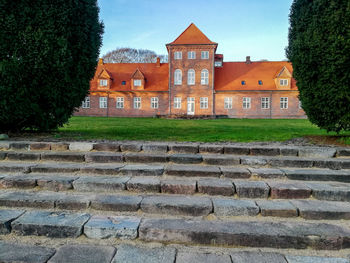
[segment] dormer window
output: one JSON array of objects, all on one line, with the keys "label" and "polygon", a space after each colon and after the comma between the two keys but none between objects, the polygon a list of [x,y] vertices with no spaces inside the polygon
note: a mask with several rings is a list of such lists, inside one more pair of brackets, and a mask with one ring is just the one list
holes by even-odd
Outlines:
[{"label": "dormer window", "polygon": [[133,83],[135,87],[140,87],[142,84],[140,79],[135,79],[134,78]]},{"label": "dormer window", "polygon": [[280,79],[280,86],[288,86],[288,79]]},{"label": "dormer window", "polygon": [[188,54],[188,59],[195,59],[196,58],[196,54],[195,51],[189,51]]},{"label": "dormer window", "polygon": [[126,81],[122,81],[121,85],[122,83],[122,85],[126,85]]},{"label": "dormer window", "polygon": [[259,80],[258,83],[259,85],[263,85],[263,84],[262,80]]},{"label": "dormer window", "polygon": [[215,67],[222,67],[222,61],[215,61]]},{"label": "dormer window", "polygon": [[242,80],[244,81],[241,81],[241,85],[246,85],[246,81]]},{"label": "dormer window", "polygon": [[100,86],[103,87],[107,87],[108,85],[108,81],[105,79],[101,79],[100,82]]}]

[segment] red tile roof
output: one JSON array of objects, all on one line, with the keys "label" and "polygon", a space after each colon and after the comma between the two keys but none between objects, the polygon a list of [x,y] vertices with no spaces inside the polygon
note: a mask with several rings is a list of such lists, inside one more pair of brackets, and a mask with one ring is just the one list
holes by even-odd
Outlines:
[{"label": "red tile roof", "polygon": [[[90,92],[98,91],[98,76],[103,69],[107,70],[113,79],[110,90],[113,91],[131,91],[131,80],[132,76],[137,70],[141,71],[145,78],[146,79],[144,91],[168,91],[169,72],[169,68],[168,63],[162,63],[158,68],[155,63],[107,63],[102,65],[98,65],[94,79],[90,83]],[[126,81],[126,85],[122,85],[122,81]]]},{"label": "red tile roof", "polygon": [[[215,68],[215,90],[219,91],[238,90],[277,90],[275,83],[275,78],[285,66],[291,74],[293,71],[291,63],[283,61],[279,62],[252,62],[251,64],[247,64],[244,62],[224,62],[222,67]],[[297,90],[296,84],[294,79],[292,79],[291,84],[291,90]],[[258,80],[262,81],[263,85],[258,85]],[[246,85],[242,85],[242,81],[245,81]]]},{"label": "red tile roof", "polygon": [[195,24],[191,23],[189,27],[176,39],[172,42],[167,45],[173,45],[192,44],[218,44],[214,42],[213,42],[202,32],[201,32]]}]

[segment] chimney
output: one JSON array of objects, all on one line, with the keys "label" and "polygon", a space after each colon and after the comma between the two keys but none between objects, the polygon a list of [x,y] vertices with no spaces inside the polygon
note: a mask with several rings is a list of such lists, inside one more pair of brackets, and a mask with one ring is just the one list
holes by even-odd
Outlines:
[{"label": "chimney", "polygon": [[157,56],[156,67],[160,67],[160,58],[158,57]]},{"label": "chimney", "polygon": [[252,62],[250,56],[246,56],[246,64],[251,64]]},{"label": "chimney", "polygon": [[99,58],[98,65],[103,65],[104,63],[103,58]]}]

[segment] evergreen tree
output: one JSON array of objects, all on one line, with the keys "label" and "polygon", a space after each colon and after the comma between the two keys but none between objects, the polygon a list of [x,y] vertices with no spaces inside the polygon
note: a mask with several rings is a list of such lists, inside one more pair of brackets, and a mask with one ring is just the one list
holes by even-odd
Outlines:
[{"label": "evergreen tree", "polygon": [[300,97],[302,106],[311,122],[329,131],[333,131],[350,130],[350,0],[294,0],[291,9],[290,18],[289,41],[289,45],[287,49],[287,56],[292,63],[294,70],[293,74],[300,92]]},{"label": "evergreen tree", "polygon": [[89,89],[89,81],[94,75],[102,39],[103,25],[99,20],[99,9],[95,0],[0,0],[0,132],[19,131],[26,129],[47,130],[54,129],[66,123],[76,108],[80,106]]}]

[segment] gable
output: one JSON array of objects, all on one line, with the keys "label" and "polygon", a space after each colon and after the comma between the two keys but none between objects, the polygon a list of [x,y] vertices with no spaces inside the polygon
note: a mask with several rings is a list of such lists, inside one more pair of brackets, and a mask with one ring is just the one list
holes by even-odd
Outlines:
[{"label": "gable", "polygon": [[98,78],[101,79],[112,79],[111,75],[106,69],[102,69],[100,73],[98,74]]},{"label": "gable", "polygon": [[137,68],[135,72],[132,74],[131,78],[134,79],[145,79],[144,74]]},{"label": "gable", "polygon": [[292,75],[288,69],[287,69],[285,65],[276,75],[275,77],[278,78],[291,78],[292,76]]},{"label": "gable", "polygon": [[201,32],[195,24],[191,23],[189,27],[176,39],[173,42],[169,43],[175,45],[190,44],[218,44],[214,42],[213,42],[202,32]]}]

